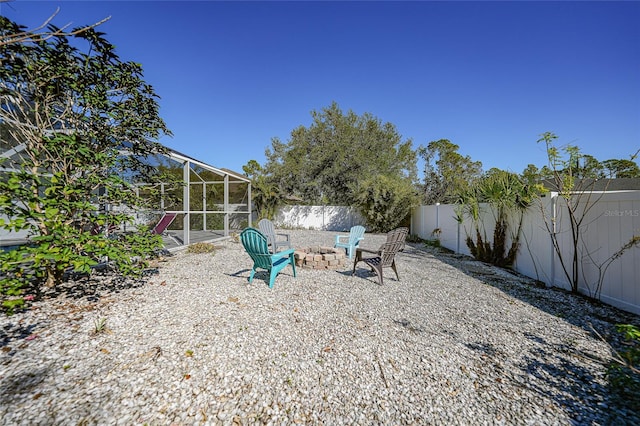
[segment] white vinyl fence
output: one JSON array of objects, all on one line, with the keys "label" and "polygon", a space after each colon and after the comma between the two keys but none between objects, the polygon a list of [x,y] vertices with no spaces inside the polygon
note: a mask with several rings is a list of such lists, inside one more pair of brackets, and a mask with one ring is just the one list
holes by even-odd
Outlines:
[{"label": "white vinyl fence", "polygon": [[356,209],[350,207],[340,206],[283,206],[278,210],[274,223],[278,227],[300,229],[307,229],[333,231],[348,231],[352,226],[359,225],[365,225],[365,221]]},{"label": "white vinyl fence", "polygon": [[[640,315],[640,248],[632,248],[623,253],[604,273],[599,294],[597,287],[603,264],[634,236],[640,236],[640,191],[618,191],[616,192],[596,193],[590,200],[598,200],[584,220],[579,246],[580,274],[579,291],[589,296],[598,296],[603,302]],[[569,290],[571,287],[552,245],[551,238],[544,223],[556,223],[556,232],[566,266],[570,271],[573,248],[569,218],[561,198],[552,193],[542,199],[542,205],[535,205],[528,209],[524,217],[520,245],[514,268],[518,272],[553,286]],[[465,242],[467,233],[474,232],[472,236],[475,242],[475,231],[470,220],[464,216],[462,223],[457,222],[456,205],[432,205],[418,207],[412,212],[411,233],[425,239],[438,238],[442,246],[461,254],[472,255]],[[282,228],[310,229],[345,232],[355,225],[366,225],[366,221],[354,208],[338,206],[284,206],[278,212],[273,223]],[[492,210],[486,205],[482,209],[482,235],[492,242],[495,221]],[[511,229],[515,229],[517,218],[513,218]]]},{"label": "white vinyl fence", "polygon": [[[635,236],[640,236],[640,191],[616,191],[618,192],[594,193],[590,201],[598,200],[585,217],[580,235],[578,255],[580,262],[580,272],[579,291],[586,295],[598,296],[603,302],[640,315],[640,248],[635,247],[625,251],[604,271],[605,262]],[[542,205],[531,206],[525,213],[519,249],[514,268],[518,272],[541,281],[548,285],[567,289],[571,287],[553,247],[545,222],[551,224],[555,222],[558,239],[565,265],[570,272],[573,249],[570,221],[562,198],[553,193],[542,199]],[[416,207],[412,215],[411,233],[425,239],[439,238],[441,245],[456,252],[471,255],[465,241],[467,234],[473,232],[472,238],[475,242],[475,230],[466,216],[461,224],[456,219],[456,205],[432,205]],[[486,205],[482,209],[482,223],[488,227],[480,232],[492,242],[494,221],[492,210]],[[601,281],[601,290],[599,295],[596,288]],[[604,272],[602,280],[599,275]]]}]

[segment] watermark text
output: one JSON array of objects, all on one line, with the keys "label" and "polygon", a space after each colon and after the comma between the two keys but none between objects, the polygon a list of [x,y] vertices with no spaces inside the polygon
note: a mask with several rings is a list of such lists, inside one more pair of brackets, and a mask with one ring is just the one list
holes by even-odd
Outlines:
[{"label": "watermark text", "polygon": [[604,216],[607,217],[636,217],[640,216],[640,210],[636,209],[630,209],[628,210],[605,210],[604,212]]}]

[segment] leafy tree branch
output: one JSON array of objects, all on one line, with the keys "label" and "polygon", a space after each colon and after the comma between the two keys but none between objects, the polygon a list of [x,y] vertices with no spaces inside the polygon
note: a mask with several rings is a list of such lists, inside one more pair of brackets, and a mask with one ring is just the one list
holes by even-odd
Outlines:
[{"label": "leafy tree branch", "polygon": [[159,182],[170,178],[149,163],[149,159],[167,150],[155,141],[161,134],[171,135],[159,113],[158,96],[144,80],[141,64],[122,61],[103,34],[88,26],[67,32],[49,24],[45,32],[31,32],[4,17],[0,17],[0,56],[3,66],[0,70],[0,227],[10,231],[21,231],[29,234],[29,244],[0,255],[0,295],[18,297],[25,286],[57,286],[68,271],[87,273],[99,260],[108,258],[116,269],[124,274],[139,273],[144,264],[135,262],[149,256],[160,246],[160,240],[149,233],[108,238],[99,231],[106,226],[117,228],[133,219],[127,213],[109,211],[107,207],[122,206],[132,211],[145,205],[133,185],[143,182]]}]

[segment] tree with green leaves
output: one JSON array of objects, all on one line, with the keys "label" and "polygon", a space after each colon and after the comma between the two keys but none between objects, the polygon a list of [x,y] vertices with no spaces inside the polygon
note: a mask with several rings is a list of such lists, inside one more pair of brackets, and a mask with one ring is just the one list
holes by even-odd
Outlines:
[{"label": "tree with green leaves", "polygon": [[356,202],[362,214],[367,220],[367,229],[372,232],[387,232],[399,226],[411,211],[419,204],[419,196],[415,187],[405,179],[399,177],[378,175],[360,181],[357,185],[357,195]]},{"label": "tree with green leaves", "polygon": [[300,126],[292,131],[290,139],[286,144],[274,137],[271,148],[266,150],[267,163],[264,168],[268,171],[268,180],[278,186],[286,195],[299,197],[307,203],[322,203],[338,205],[354,205],[357,195],[357,182],[379,175],[395,176],[413,183],[417,179],[416,158],[411,139],[404,142],[392,123],[384,123],[369,113],[359,116],[352,111],[344,113],[334,101],[330,106],[318,111],[312,111],[313,123],[308,127]]},{"label": "tree with green leaves", "polygon": [[[592,297],[598,297],[603,280],[603,275],[612,261],[618,258],[627,250],[640,246],[640,240],[632,235],[629,242],[603,262],[598,263],[591,257],[589,248],[585,246],[582,239],[584,231],[589,224],[589,213],[597,204],[603,196],[606,186],[598,191],[594,191],[597,179],[593,178],[590,167],[585,167],[585,164],[594,164],[590,158],[585,159],[578,146],[570,145],[560,147],[556,146],[557,136],[551,132],[544,132],[537,143],[544,143],[546,148],[548,163],[547,168],[552,176],[544,182],[549,190],[558,194],[557,202],[550,209],[557,214],[549,215],[544,204],[540,202],[540,208],[546,229],[560,263],[562,271],[571,287],[572,292],[577,293],[582,276],[583,258],[597,267],[600,276],[594,288],[589,290]],[[563,251],[558,226],[560,214],[566,214],[568,218],[570,241],[570,252]]]},{"label": "tree with green leaves", "polygon": [[420,147],[418,153],[425,160],[424,182],[423,191],[425,204],[446,203],[456,203],[459,194],[467,191],[482,174],[482,164],[478,161],[474,161],[468,156],[464,156],[458,152],[459,146],[445,139],[430,142],[426,147]]},{"label": "tree with green leaves", "polygon": [[[573,162],[570,167],[559,171],[578,179],[605,179],[628,178],[636,178],[640,177],[640,168],[632,158],[636,158],[632,155],[630,160],[624,159],[612,159],[601,161],[590,155],[577,152],[571,160]],[[529,180],[553,180],[555,172],[549,165],[545,165],[539,170],[535,165],[529,164],[523,172],[523,177]],[[571,147],[566,147],[566,153],[571,156]]]},{"label": "tree with green leaves", "polygon": [[640,168],[635,161],[623,159],[608,159],[601,162],[603,170],[602,177],[611,178],[640,178]]},{"label": "tree with green leaves", "polygon": [[252,180],[252,203],[258,215],[258,221],[264,218],[274,220],[278,207],[284,203],[284,196],[278,186],[274,183],[269,181],[264,168],[255,160],[250,160],[243,168],[244,174]]},{"label": "tree with green leaves", "polygon": [[109,226],[116,227],[133,220],[129,214],[109,212],[103,206],[125,206],[130,209],[142,208],[144,201],[136,193],[134,184],[165,179],[144,160],[151,155],[164,152],[164,148],[155,141],[163,134],[170,134],[159,114],[158,96],[144,80],[141,64],[122,61],[104,35],[89,26],[66,31],[50,24],[45,32],[31,32],[4,17],[0,17],[0,120],[3,140],[0,168],[0,228],[29,234],[29,243],[11,251],[0,253],[0,294],[8,307],[21,303],[20,294],[26,286],[32,285],[37,293],[41,285],[52,287],[60,284],[66,272],[86,272],[101,259],[107,258],[116,270],[125,274],[141,273],[146,258],[161,246],[160,239],[149,232],[124,234],[117,238],[107,238],[99,231]]},{"label": "tree with green leaves", "polygon": [[532,164],[528,164],[521,174],[522,179],[526,182],[530,184],[540,183],[543,178],[543,174],[542,170],[538,169],[538,167]]},{"label": "tree with green leaves", "polygon": [[[308,204],[327,204],[353,206],[359,207],[366,218],[378,223],[371,213],[371,198],[363,197],[362,192],[370,190],[369,195],[387,193],[394,188],[406,189],[414,186],[417,180],[416,155],[410,139],[404,142],[392,123],[383,123],[368,112],[360,116],[351,111],[344,114],[335,101],[328,107],[312,113],[313,123],[308,127],[300,126],[292,131],[290,139],[286,144],[274,137],[271,148],[266,150],[267,163],[260,171],[263,180],[253,180],[262,196],[270,194],[265,200],[256,200],[271,208],[268,200],[275,202],[294,197]],[[386,214],[391,211],[401,215],[400,221],[410,214],[412,203],[404,205],[402,214],[398,212],[393,200],[382,197],[376,200],[375,207],[382,210],[376,214]],[[244,171],[255,171],[255,167],[250,167]],[[380,188],[385,184],[390,184],[389,188]]]}]

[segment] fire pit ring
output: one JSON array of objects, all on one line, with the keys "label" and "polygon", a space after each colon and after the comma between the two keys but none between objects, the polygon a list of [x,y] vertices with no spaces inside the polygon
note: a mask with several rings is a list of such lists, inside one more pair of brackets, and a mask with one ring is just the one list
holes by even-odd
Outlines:
[{"label": "fire pit ring", "polygon": [[296,249],[294,254],[296,266],[309,269],[328,270],[336,270],[345,266],[346,262],[346,255],[344,249],[338,248],[319,246],[314,246],[301,249]]}]

